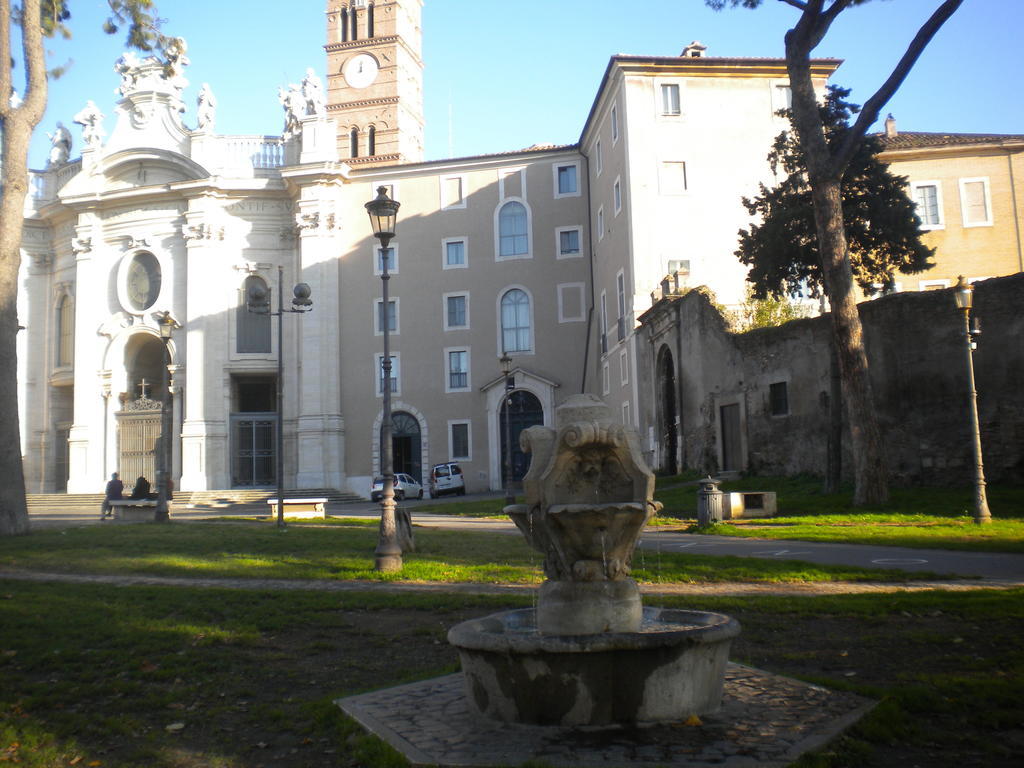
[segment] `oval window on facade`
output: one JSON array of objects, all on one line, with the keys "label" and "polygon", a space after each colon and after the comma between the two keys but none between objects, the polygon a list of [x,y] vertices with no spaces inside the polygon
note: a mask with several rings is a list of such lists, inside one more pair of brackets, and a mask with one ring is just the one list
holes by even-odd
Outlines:
[{"label": "oval window on facade", "polygon": [[126,290],[128,301],[133,309],[140,312],[148,309],[155,303],[160,293],[161,281],[161,274],[159,262],[153,254],[146,252],[140,252],[133,257],[126,274]]}]

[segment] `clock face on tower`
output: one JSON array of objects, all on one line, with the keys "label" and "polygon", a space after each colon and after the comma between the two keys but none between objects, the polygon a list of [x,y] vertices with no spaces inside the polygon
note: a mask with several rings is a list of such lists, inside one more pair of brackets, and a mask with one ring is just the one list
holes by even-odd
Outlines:
[{"label": "clock face on tower", "polygon": [[344,68],[344,76],[347,83],[354,88],[364,88],[373,83],[377,76],[379,67],[376,59],[368,54],[363,53],[355,56],[347,62]]}]

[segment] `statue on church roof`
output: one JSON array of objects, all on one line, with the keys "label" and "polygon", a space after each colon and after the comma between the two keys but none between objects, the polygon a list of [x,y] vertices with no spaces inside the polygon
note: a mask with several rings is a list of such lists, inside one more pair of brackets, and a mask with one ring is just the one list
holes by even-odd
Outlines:
[{"label": "statue on church roof", "polygon": [[214,131],[215,114],[217,103],[211,88],[208,83],[203,83],[202,87],[197,98],[197,109],[198,129],[204,131]]},{"label": "statue on church roof", "polygon": [[301,84],[303,95],[305,99],[305,109],[306,115],[321,116],[325,113],[325,100],[323,91],[322,82],[316,74],[313,68],[307,68],[306,75]]},{"label": "statue on church roof", "polygon": [[278,94],[279,100],[285,112],[285,123],[283,135],[286,139],[300,134],[300,118],[305,116],[306,100],[299,85],[291,84],[287,90],[283,87],[278,87]]},{"label": "statue on church roof", "polygon": [[69,157],[72,144],[72,138],[68,129],[62,123],[58,121],[54,132],[46,134],[51,141],[51,147],[48,158],[47,167],[53,167],[62,165],[68,162]]},{"label": "statue on church roof", "polygon": [[84,108],[74,116],[73,122],[82,126],[82,138],[87,147],[96,148],[101,145],[105,133],[102,123],[104,116],[93,101],[89,100]]}]

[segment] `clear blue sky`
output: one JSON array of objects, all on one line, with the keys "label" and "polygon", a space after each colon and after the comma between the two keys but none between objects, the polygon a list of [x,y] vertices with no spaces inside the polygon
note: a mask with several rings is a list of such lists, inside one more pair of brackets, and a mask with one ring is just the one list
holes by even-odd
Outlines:
[{"label": "clear blue sky", "polygon": [[[544,143],[575,143],[610,55],[617,53],[676,56],[690,40],[701,39],[711,56],[783,56],[783,34],[795,21],[797,10],[778,1],[766,0],[762,9],[713,12],[700,0],[516,0],[425,0],[423,11],[426,153],[428,159],[507,151]],[[189,54],[186,125],[195,126],[194,99],[203,82],[209,82],[218,100],[217,131],[228,134],[280,134],[283,114],[276,95],[278,85],[300,81],[307,66],[325,75],[325,0],[157,0],[166,33],[187,38]],[[885,111],[894,113],[901,130],[1024,134],[1024,102],[1017,93],[1024,67],[1018,51],[1024,23],[1024,0],[968,0],[940,32]],[[81,151],[80,133],[70,118],[91,98],[107,116],[107,132],[112,129],[118,79],[111,67],[123,49],[123,35],[108,37],[100,31],[105,0],[71,0],[73,40],[50,40],[51,66],[73,60],[69,74],[51,84],[50,106],[34,140],[29,165],[42,168],[49,145],[45,135],[60,119],[73,131],[75,157]],[[938,4],[938,0],[877,0],[844,13],[815,55],[846,59],[832,81],[853,89],[852,100],[861,104],[884,79],[919,26]]]}]

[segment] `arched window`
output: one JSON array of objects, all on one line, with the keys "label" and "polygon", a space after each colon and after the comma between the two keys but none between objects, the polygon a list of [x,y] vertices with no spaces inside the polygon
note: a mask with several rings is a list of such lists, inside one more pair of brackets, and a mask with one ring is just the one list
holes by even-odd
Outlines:
[{"label": "arched window", "polygon": [[339,34],[341,42],[346,42],[348,39],[348,9],[342,8],[339,14]]},{"label": "arched window", "polygon": [[359,158],[358,137],[358,128],[353,127],[350,132],[350,158]]},{"label": "arched window", "polygon": [[236,348],[238,353],[271,353],[271,321],[269,313],[263,314],[248,311],[247,300],[254,290],[263,290],[269,302],[270,297],[266,282],[258,276],[252,275],[247,277],[243,285],[239,305],[236,310]]},{"label": "arched window", "polygon": [[74,301],[69,295],[65,294],[60,299],[56,308],[56,349],[55,362],[58,367],[68,367],[74,364]]},{"label": "arched window", "polygon": [[532,350],[531,316],[529,296],[522,289],[511,289],[502,296],[500,305],[502,340],[503,352],[528,352]]},{"label": "arched window", "polygon": [[500,209],[498,225],[499,235],[499,257],[506,258],[527,255],[529,251],[528,222],[527,210],[523,204],[515,201],[509,201]]},{"label": "arched window", "polygon": [[368,4],[367,11],[367,38],[374,38],[374,5],[372,2]]},{"label": "arched window", "polygon": [[351,15],[350,20],[350,39],[354,41],[358,39],[357,22],[357,8],[353,5],[350,11]]},{"label": "arched window", "polygon": [[367,147],[367,155],[372,156],[376,155],[376,130],[374,126],[370,126],[368,130]]}]

